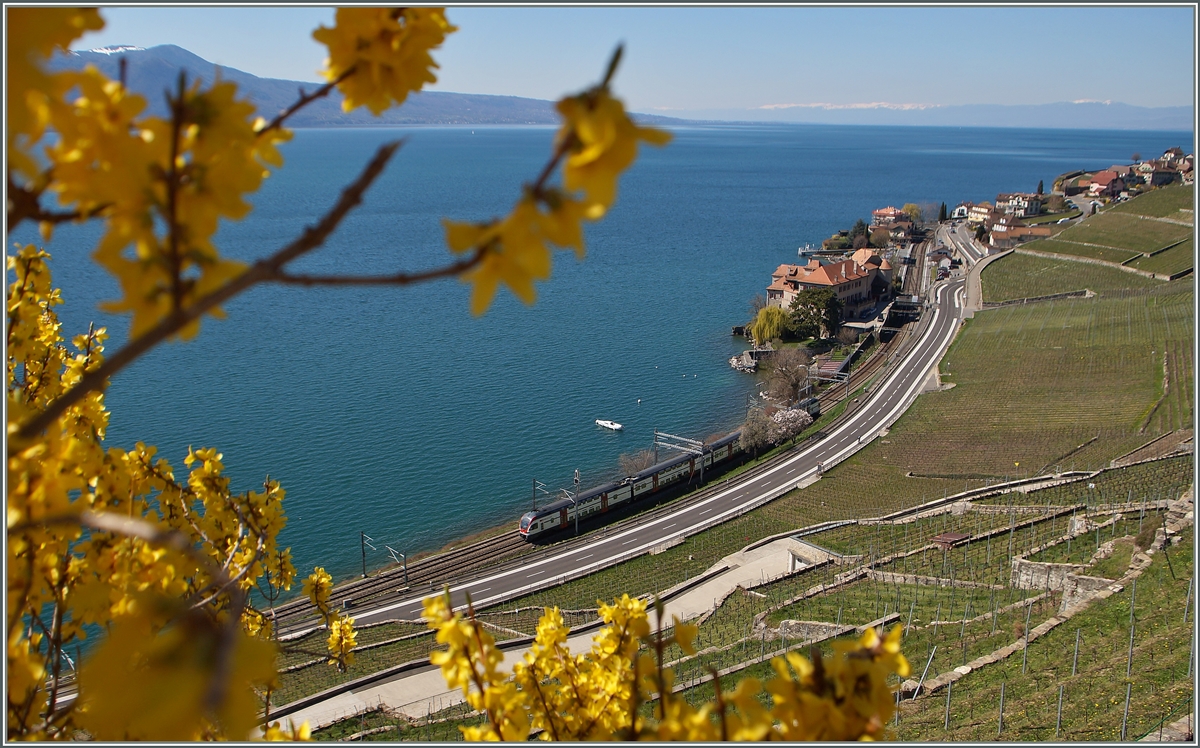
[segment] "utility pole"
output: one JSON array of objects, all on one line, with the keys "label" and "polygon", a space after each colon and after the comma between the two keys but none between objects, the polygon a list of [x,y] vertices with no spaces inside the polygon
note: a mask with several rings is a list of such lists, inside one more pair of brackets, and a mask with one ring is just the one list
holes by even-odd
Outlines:
[{"label": "utility pole", "polygon": [[362,559],[362,577],[366,579],[367,575],[365,557],[365,550],[369,545],[373,550],[377,550],[371,543],[374,539],[365,535],[365,532],[360,531],[360,547]]},{"label": "utility pole", "polygon": [[[581,482],[580,473],[577,468],[574,472],[574,478],[575,496],[578,496],[579,490],[579,486]],[[579,511],[577,505],[575,508],[575,534],[579,535]]]}]

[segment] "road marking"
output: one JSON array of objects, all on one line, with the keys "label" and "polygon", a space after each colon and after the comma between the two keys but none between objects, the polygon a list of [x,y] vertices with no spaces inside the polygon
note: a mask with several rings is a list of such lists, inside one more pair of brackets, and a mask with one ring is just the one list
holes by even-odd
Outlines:
[{"label": "road marking", "polygon": [[705,514],[711,511],[712,510],[711,507],[709,508],[704,510],[698,513],[699,514]]},{"label": "road marking", "polygon": [[586,556],[584,556],[579,559],[580,561],[593,557],[594,554],[589,554]]},{"label": "road marking", "polygon": [[622,544],[628,544],[634,542],[635,542],[639,539],[635,536],[623,542],[625,543]]},{"label": "road marking", "polygon": [[528,577],[526,578],[530,577],[545,573],[544,572],[544,570],[540,570],[526,576]]},{"label": "road marking", "polygon": [[662,529],[669,529],[677,525],[675,524],[677,523],[673,523],[669,525],[667,525]]},{"label": "road marking", "polygon": [[480,589],[475,591],[476,594],[485,592],[490,590],[491,588],[489,587],[487,588]]}]

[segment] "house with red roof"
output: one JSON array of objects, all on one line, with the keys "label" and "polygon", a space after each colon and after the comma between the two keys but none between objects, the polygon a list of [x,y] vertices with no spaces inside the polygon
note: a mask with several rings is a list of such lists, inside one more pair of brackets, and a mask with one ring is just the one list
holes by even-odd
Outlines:
[{"label": "house with red roof", "polygon": [[1104,170],[1095,174],[1092,178],[1089,187],[1089,195],[1093,197],[1101,196],[1110,197],[1116,197],[1121,191],[1125,190],[1125,183],[1118,174],[1110,170]]},{"label": "house with red roof", "polygon": [[806,265],[782,264],[772,274],[772,282],[767,288],[767,305],[788,309],[798,293],[815,288],[832,288],[843,305],[845,318],[857,316],[862,310],[872,307],[879,298],[889,291],[892,266],[867,248],[861,248],[850,259],[824,264],[814,257]]},{"label": "house with red roof", "polygon": [[901,220],[907,220],[907,215],[903,211],[892,206],[888,206],[884,208],[873,210],[872,215],[872,226],[881,226]]}]

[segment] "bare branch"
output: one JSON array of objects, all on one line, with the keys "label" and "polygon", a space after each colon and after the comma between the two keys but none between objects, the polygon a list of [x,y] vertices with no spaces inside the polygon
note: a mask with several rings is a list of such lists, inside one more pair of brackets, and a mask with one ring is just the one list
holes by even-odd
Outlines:
[{"label": "bare branch", "polygon": [[352,66],[343,73],[336,79],[322,86],[310,95],[301,88],[299,92],[299,99],[264,126],[256,131],[256,135],[261,135],[271,130],[281,127],[284,121],[297,111],[317,99],[325,97],[338,85],[345,80],[355,72],[357,66]]},{"label": "bare branch", "polygon": [[55,225],[90,218],[110,206],[106,202],[87,211],[80,210],[59,212],[49,211],[42,208],[39,200],[45,189],[33,189],[14,183],[10,172],[7,177],[7,204],[6,221],[7,231],[12,232],[16,226],[26,220],[48,223]]},{"label": "bare branch", "polygon": [[125,345],[94,370],[85,375],[77,384],[54,401],[45,410],[22,425],[15,433],[16,439],[10,438],[8,452],[14,455],[16,442],[33,437],[46,429],[68,408],[89,392],[102,389],[109,378],[155,346],[175,334],[207,312],[252,286],[277,276],[284,265],[323,244],[349,212],[361,202],[364,193],[379,175],[403,141],[392,141],[381,146],[358,178],[344,190],[338,202],[315,226],[308,227],[300,237],[271,256],[257,262],[244,273],[218,289],[167,315],[155,326]]},{"label": "bare branch", "polygon": [[408,285],[431,280],[455,276],[474,267],[481,261],[487,250],[487,247],[477,249],[470,257],[459,262],[433,270],[416,273],[398,273],[390,275],[368,276],[327,276],[290,274],[283,271],[265,280],[287,284],[309,286]]}]

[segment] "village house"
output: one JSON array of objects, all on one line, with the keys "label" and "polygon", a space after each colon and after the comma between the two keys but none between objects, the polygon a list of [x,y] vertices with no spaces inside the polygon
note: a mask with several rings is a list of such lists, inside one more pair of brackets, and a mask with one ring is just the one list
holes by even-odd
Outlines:
[{"label": "village house", "polygon": [[975,204],[971,202],[962,202],[957,205],[950,214],[950,217],[954,219],[963,219],[967,218],[970,210]]},{"label": "village house", "polygon": [[1175,168],[1165,165],[1159,160],[1150,160],[1137,165],[1136,174],[1146,186],[1151,187],[1163,186],[1174,182],[1180,177],[1180,173]]},{"label": "village house", "polygon": [[1041,212],[1042,202],[1042,195],[1023,193],[1002,193],[997,195],[996,209],[1006,214],[1022,217],[1036,216]]},{"label": "village house", "polygon": [[994,211],[994,207],[988,202],[985,201],[978,204],[974,205],[969,209],[967,217],[968,223],[975,225],[986,223],[989,217]]},{"label": "village house", "polygon": [[991,227],[989,243],[994,249],[1010,249],[1023,242],[1038,238],[1045,238],[1051,235],[1050,227],[1034,226],[1028,226],[1017,218],[1013,216],[1004,216]]},{"label": "village house", "polygon": [[884,208],[877,209],[872,212],[872,226],[882,226],[902,220],[907,220],[907,215],[903,211],[892,206],[888,206]]},{"label": "village house", "polygon": [[1109,170],[1105,170],[1093,175],[1088,190],[1089,196],[1096,197],[1116,197],[1119,193],[1125,189],[1125,182],[1114,172]]},{"label": "village house", "polygon": [[867,248],[861,248],[849,259],[822,265],[818,259],[814,258],[804,265],[782,264],[772,273],[772,282],[767,288],[767,305],[788,309],[798,293],[815,288],[832,288],[843,305],[843,318],[848,319],[856,317],[864,310],[872,308],[878,299],[889,292],[892,269],[891,265]]}]

